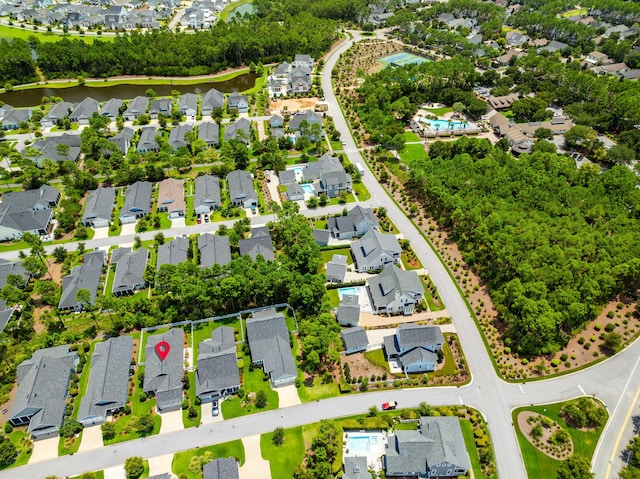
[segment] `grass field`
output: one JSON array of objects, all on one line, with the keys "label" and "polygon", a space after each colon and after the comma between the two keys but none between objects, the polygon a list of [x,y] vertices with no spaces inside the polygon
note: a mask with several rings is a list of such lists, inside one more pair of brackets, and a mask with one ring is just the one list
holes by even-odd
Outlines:
[{"label": "grass field", "polygon": [[234,457],[239,459],[241,466],[245,461],[245,456],[244,449],[241,439],[229,442],[223,443],[217,445],[200,448],[182,452],[175,454],[172,463],[172,470],[174,474],[179,475],[183,474],[189,479],[202,479],[202,473],[195,474],[189,468],[189,463],[192,457],[201,457],[207,452],[211,452],[214,459],[219,458]]},{"label": "grass field", "polygon": [[27,40],[32,35],[42,42],[54,42],[59,41],[64,38],[81,40],[87,43],[93,43],[95,39],[106,41],[113,41],[114,36],[81,35],[77,34],[73,35],[70,34],[62,35],[55,33],[43,31],[44,27],[39,27],[39,31],[34,31],[32,27],[23,29],[18,27],[5,25],[0,25],[0,38],[17,38]]},{"label": "grass field", "polygon": [[603,425],[596,429],[585,430],[581,430],[568,426],[564,419],[560,414],[560,410],[565,403],[555,403],[553,404],[519,408],[512,411],[512,419],[516,429],[518,440],[527,471],[528,477],[554,477],[562,461],[556,460],[548,456],[533,446],[520,430],[518,426],[517,418],[519,413],[525,411],[531,411],[551,418],[568,431],[572,439],[574,448],[574,454],[581,455],[590,462],[600,435],[603,429]]},{"label": "grass field", "polygon": [[421,141],[420,137],[418,135],[411,131],[405,131],[404,135],[405,137],[405,141],[408,142],[417,142]]},{"label": "grass field", "polygon": [[284,430],[284,442],[280,445],[275,445],[273,441],[273,433],[266,433],[261,436],[261,447],[262,457],[270,462],[271,478],[286,478],[293,477],[293,473],[296,467],[303,462],[305,449],[303,436],[302,427],[297,427]]},{"label": "grass field", "polygon": [[398,153],[403,162],[409,165],[413,162],[417,160],[422,159],[427,157],[427,153],[426,153],[422,144],[405,144],[404,149]]},{"label": "grass field", "polygon": [[352,264],[353,260],[350,248],[346,247],[341,249],[327,250],[321,251],[322,259],[323,263],[327,263],[330,262],[334,254],[342,255],[347,256],[347,264]]}]

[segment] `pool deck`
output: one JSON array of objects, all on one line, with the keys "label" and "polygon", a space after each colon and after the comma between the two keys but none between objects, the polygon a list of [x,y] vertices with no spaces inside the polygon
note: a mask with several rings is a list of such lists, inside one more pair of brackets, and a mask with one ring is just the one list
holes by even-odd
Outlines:
[{"label": "pool deck", "polygon": [[[382,457],[385,452],[385,447],[387,443],[387,435],[386,431],[367,431],[349,430],[345,432],[343,440],[343,457],[352,457],[363,456],[367,458],[367,463],[370,468],[376,471],[380,471],[382,468]],[[378,442],[370,442],[370,451],[362,451],[348,452],[348,439],[349,435],[358,436],[367,436],[375,438]]]}]

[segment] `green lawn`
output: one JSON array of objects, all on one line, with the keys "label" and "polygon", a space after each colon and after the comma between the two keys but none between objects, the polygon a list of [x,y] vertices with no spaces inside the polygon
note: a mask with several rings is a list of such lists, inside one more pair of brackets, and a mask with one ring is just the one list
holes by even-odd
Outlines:
[{"label": "green lawn", "polygon": [[239,334],[240,328],[240,320],[236,318],[230,318],[225,320],[206,322],[208,323],[201,323],[194,325],[193,334],[193,353],[194,365],[197,365],[198,347],[200,342],[207,339],[211,339],[211,334],[214,329],[221,326],[228,326],[233,328],[237,335],[237,340],[241,340],[241,335]]},{"label": "green lawn", "polygon": [[570,10],[562,13],[561,16],[565,18],[568,17],[588,14],[588,9],[584,8],[575,8],[577,9]]},{"label": "green lawn", "polygon": [[189,470],[189,464],[191,457],[196,456],[201,457],[208,451],[212,453],[214,458],[219,458],[234,457],[239,459],[241,466],[245,461],[245,456],[244,449],[241,439],[233,441],[177,453],[174,456],[172,464],[172,470],[174,474],[179,475],[184,474],[189,479],[202,479],[202,473],[195,474]]},{"label": "green lawn", "polygon": [[[108,236],[119,236],[122,230],[122,226],[119,221],[119,214],[120,210],[124,205],[125,196],[121,193],[125,191],[123,190],[118,191],[116,198],[116,203],[115,207],[114,212],[115,223],[109,227],[109,231]],[[115,229],[112,228],[115,224]]]},{"label": "green lawn", "polygon": [[314,219],[312,219],[312,227],[315,229],[327,229],[328,225],[326,220]]},{"label": "green lawn", "polygon": [[415,258],[414,262],[418,262],[412,267],[410,267],[408,263],[407,257],[407,253],[403,251],[401,255],[401,259],[405,269],[408,270],[412,270],[424,268],[418,257],[416,255]]},{"label": "green lawn", "polygon": [[426,153],[422,144],[406,144],[403,150],[399,151],[399,155],[403,162],[409,165],[416,161],[427,157],[427,153]]},{"label": "green lawn", "polygon": [[427,109],[428,108],[422,109],[430,113],[439,117],[445,114],[453,111],[453,109],[449,107],[444,107],[440,108],[437,108]]},{"label": "green lawn", "polygon": [[327,263],[330,262],[334,254],[337,254],[347,256],[347,264],[353,264],[353,259],[351,253],[350,248],[346,247],[345,248],[326,250],[321,251],[322,259],[323,263]]},{"label": "green lawn", "polygon": [[[437,290],[434,286],[430,278],[428,276],[427,278],[421,277],[421,281],[422,280],[425,287],[425,298],[427,302],[430,311],[440,311],[445,309],[444,303],[441,299]],[[434,292],[431,292],[432,288]]]},{"label": "green lawn", "polygon": [[385,357],[384,352],[382,348],[368,351],[364,353],[365,358],[373,364],[380,367],[384,368],[385,370],[389,372],[389,365]]},{"label": "green lawn", "polygon": [[[104,440],[104,445],[109,445],[140,438],[142,436],[134,429],[136,416],[130,415],[121,416],[115,423],[116,427],[116,434],[114,438],[110,440]],[[159,433],[161,424],[161,417],[155,413],[154,418],[154,426],[153,431],[148,435],[155,435]],[[150,404],[150,400],[145,402]]]},{"label": "green lawn", "polygon": [[340,303],[340,301],[339,294],[337,289],[329,289],[331,290],[327,290],[327,292],[330,302],[331,307],[338,307]]},{"label": "green lawn", "polygon": [[18,454],[14,462],[7,466],[0,466],[0,470],[6,469],[8,468],[21,466],[27,464],[31,456],[33,445],[30,439],[30,435],[26,431],[26,427],[14,429],[8,436],[11,441],[16,447]]},{"label": "green lawn", "polygon": [[360,201],[366,201],[370,199],[371,195],[364,184],[365,183],[359,182],[353,182],[352,187],[353,191]]},{"label": "green lawn", "polygon": [[417,134],[412,131],[406,131],[404,132],[405,142],[417,142],[421,141],[421,139]]},{"label": "green lawn", "polygon": [[[105,471],[102,470],[98,471],[92,472],[94,479],[104,479],[104,472]],[[82,475],[77,475],[79,476],[73,476],[69,479],[81,479],[82,477]]]},{"label": "green lawn", "polygon": [[[298,394],[302,402],[310,402],[316,400],[324,399],[341,395],[340,394],[338,383],[332,382],[328,384],[322,384],[322,377],[316,377],[313,383],[313,387],[308,387],[303,384],[298,388]],[[300,371],[299,377],[302,379],[303,374]]]},{"label": "green lawn", "polygon": [[288,478],[293,477],[293,473],[297,466],[303,462],[305,450],[302,427],[297,427],[284,430],[284,443],[278,446],[273,444],[273,433],[262,434],[260,443],[261,447],[262,457],[270,462],[271,478]]},{"label": "green lawn", "polygon": [[339,151],[344,149],[344,147],[341,142],[342,141],[329,141],[331,148],[332,151]]},{"label": "green lawn", "polygon": [[[271,389],[269,380],[265,376],[261,368],[257,368],[252,371],[250,369],[251,360],[249,356],[243,356],[244,367],[243,371],[242,388],[245,393],[245,398],[240,398],[235,396],[222,402],[222,412],[225,419],[243,416],[255,412],[259,412],[278,408],[279,400],[277,392]],[[261,390],[264,391],[267,397],[267,404],[263,409],[258,409],[253,402],[249,405],[243,407],[242,402],[249,393],[256,393]]]},{"label": "green lawn", "polygon": [[[461,420],[460,422],[467,451],[470,459],[473,472],[473,478],[478,479],[486,478],[493,479],[498,479],[496,474],[489,476],[483,474],[480,464],[473,430],[473,426],[469,420]],[[542,477],[550,477],[548,476],[539,476]]]},{"label": "green lawn", "polygon": [[91,360],[96,344],[102,340],[100,340],[91,342],[90,350],[86,352],[87,360],[82,372],[78,385],[78,395],[75,399],[73,405],[73,409],[72,418],[77,420],[81,401],[86,393],[89,378],[90,374]]},{"label": "green lawn", "polygon": [[61,40],[62,38],[77,39],[81,40],[87,43],[92,43],[97,39],[104,41],[113,41],[115,37],[113,36],[103,36],[85,35],[73,34],[61,35],[56,33],[44,31],[46,27],[39,27],[39,31],[34,31],[32,27],[26,28],[24,29],[12,26],[4,25],[0,25],[0,38],[19,38],[27,41],[30,36],[34,36],[42,42],[56,42]]},{"label": "green lawn", "polygon": [[574,453],[582,456],[590,462],[594,452],[599,437],[603,429],[603,425],[596,429],[588,430],[581,430],[568,426],[560,414],[560,410],[565,403],[554,403],[554,404],[526,407],[515,409],[512,413],[512,420],[515,425],[518,439],[528,476],[529,477],[555,477],[556,472],[562,462],[554,459],[541,452],[527,440],[518,427],[517,417],[520,412],[527,411],[535,412],[546,416],[556,421],[559,425],[567,430],[571,436],[574,448]]},{"label": "green lawn", "polygon": [[73,454],[77,452],[81,443],[83,433],[82,431],[75,437],[66,439],[60,435],[58,449],[58,456]]},{"label": "green lawn", "polygon": [[193,427],[199,425],[201,420],[202,410],[201,405],[196,405],[195,401],[196,397],[196,385],[195,370],[188,373],[190,382],[189,395],[189,407],[193,406],[197,412],[197,417],[193,419],[189,419],[188,414],[188,409],[183,409],[182,412],[183,424],[185,428]]}]

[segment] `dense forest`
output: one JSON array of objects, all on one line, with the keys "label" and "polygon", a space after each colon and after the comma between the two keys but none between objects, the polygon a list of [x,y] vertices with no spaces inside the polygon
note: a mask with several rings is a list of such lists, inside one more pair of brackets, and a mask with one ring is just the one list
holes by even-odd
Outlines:
[{"label": "dense forest", "polygon": [[601,173],[599,167],[590,164],[577,169],[572,159],[551,153],[536,153],[516,158],[489,144],[487,140],[462,138],[453,143],[435,142],[430,149],[431,158],[412,162],[410,187],[422,200],[426,208],[442,226],[449,230],[469,263],[488,284],[492,297],[507,328],[506,342],[520,354],[543,354],[555,351],[564,345],[574,330],[596,316],[601,306],[620,293],[633,293],[640,285],[640,192],[635,175],[626,167],[616,167]]},{"label": "dense forest", "polygon": [[29,44],[23,40],[17,39],[9,40],[0,38],[0,88],[8,82],[15,84],[32,82],[37,80],[35,64],[32,58]]}]

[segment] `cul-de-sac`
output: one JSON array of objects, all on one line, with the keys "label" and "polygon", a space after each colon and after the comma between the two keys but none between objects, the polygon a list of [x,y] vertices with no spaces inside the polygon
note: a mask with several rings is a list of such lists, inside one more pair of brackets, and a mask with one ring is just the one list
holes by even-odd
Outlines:
[{"label": "cul-de-sac", "polygon": [[627,0],[168,0],[0,0],[0,479],[596,479],[640,479],[640,2]]}]

